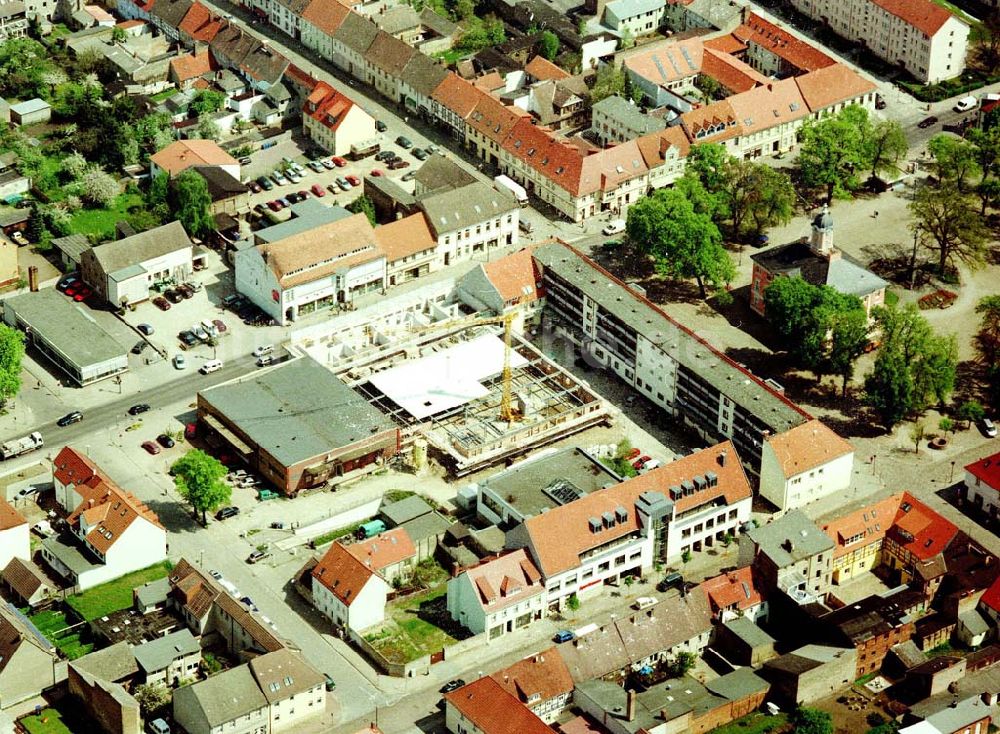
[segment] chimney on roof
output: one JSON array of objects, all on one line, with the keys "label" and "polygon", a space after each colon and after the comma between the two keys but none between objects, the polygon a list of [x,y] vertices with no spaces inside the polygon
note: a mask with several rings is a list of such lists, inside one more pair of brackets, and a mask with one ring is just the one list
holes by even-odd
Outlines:
[{"label": "chimney on roof", "polygon": [[719,465],[723,467],[726,465],[727,456],[728,450],[724,448],[719,455],[717,460]]},{"label": "chimney on roof", "polygon": [[782,543],[781,546],[786,552],[791,553],[794,548],[794,544],[790,538],[786,538]]},{"label": "chimney on roof", "polygon": [[635,689],[627,689],[626,714],[626,720],[631,722],[635,719],[637,695]]}]

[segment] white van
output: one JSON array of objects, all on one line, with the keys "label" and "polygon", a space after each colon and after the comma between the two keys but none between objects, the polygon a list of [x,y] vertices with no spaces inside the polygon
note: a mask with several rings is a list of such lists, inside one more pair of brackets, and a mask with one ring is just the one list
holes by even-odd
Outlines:
[{"label": "white van", "polygon": [[615,235],[624,232],[626,228],[626,221],[623,219],[616,219],[611,221],[603,228],[602,233],[605,235]]},{"label": "white van", "polygon": [[270,344],[259,346],[252,351],[252,356],[259,357],[270,354],[274,351],[274,346]]},{"label": "white van", "polygon": [[632,606],[637,610],[642,610],[654,605],[658,602],[654,597],[642,596],[636,599]]},{"label": "white van", "polygon": [[953,109],[957,112],[965,112],[978,108],[978,100],[972,95],[960,98],[955,105]]},{"label": "white van", "polygon": [[223,361],[216,359],[207,362],[200,368],[200,372],[206,375],[219,370],[223,368]]}]

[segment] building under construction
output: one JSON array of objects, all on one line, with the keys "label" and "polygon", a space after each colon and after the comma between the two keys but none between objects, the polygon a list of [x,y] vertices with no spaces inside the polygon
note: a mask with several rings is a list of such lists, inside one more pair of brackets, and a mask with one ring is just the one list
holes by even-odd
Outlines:
[{"label": "building under construction", "polygon": [[365,346],[357,343],[339,350],[339,357],[332,358],[327,344],[328,367],[400,427],[402,446],[414,446],[422,436],[437,459],[457,477],[522,454],[612,418],[611,407],[602,398],[568,372],[546,358],[537,348],[519,337],[501,317],[461,316],[432,323],[413,323],[382,332],[370,327]]}]

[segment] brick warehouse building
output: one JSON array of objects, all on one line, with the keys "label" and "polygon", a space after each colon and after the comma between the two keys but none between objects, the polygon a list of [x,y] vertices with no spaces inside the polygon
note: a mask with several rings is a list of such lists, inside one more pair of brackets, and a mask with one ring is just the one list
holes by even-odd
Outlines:
[{"label": "brick warehouse building", "polygon": [[197,406],[199,430],[206,436],[210,445],[232,452],[286,494],[294,496],[301,490],[337,483],[395,455],[399,449],[399,431],[390,421],[332,373],[310,358],[300,358],[280,366],[199,392]]}]

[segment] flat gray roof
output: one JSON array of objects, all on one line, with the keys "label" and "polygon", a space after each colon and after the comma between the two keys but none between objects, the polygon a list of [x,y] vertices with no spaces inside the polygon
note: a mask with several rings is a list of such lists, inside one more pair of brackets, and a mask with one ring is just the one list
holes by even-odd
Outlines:
[{"label": "flat gray roof", "polygon": [[292,217],[285,221],[257,231],[253,235],[257,244],[269,244],[351,216],[350,212],[338,205],[329,206],[312,199],[295,204],[291,207]]},{"label": "flat gray roof", "polygon": [[780,518],[760,527],[750,530],[747,534],[758,546],[761,553],[769,557],[777,568],[784,568],[802,560],[834,548],[834,544],[828,535],[799,510],[792,510]]},{"label": "flat gray roof", "polygon": [[128,348],[120,343],[99,325],[86,306],[77,303],[53,289],[49,288],[32,293],[26,293],[9,298],[5,301],[14,311],[19,319],[25,323],[46,342],[59,351],[66,360],[81,368],[125,356]]},{"label": "flat gray roof", "polygon": [[85,555],[68,534],[61,534],[43,540],[42,545],[56,558],[74,573],[78,575],[103,565]]},{"label": "flat gray roof", "polygon": [[270,370],[206,390],[198,394],[201,398],[279,462],[289,466],[368,438],[376,433],[394,429],[394,425],[389,418],[375,408],[335,375],[311,358],[302,357]]},{"label": "flat gray roof", "polygon": [[807,422],[808,416],[757,378],[699,338],[660,309],[562,244],[547,243],[535,248],[534,255],[543,266],[599,304],[602,309],[666,352],[670,357],[727,396],[741,408],[780,433]]},{"label": "flat gray roof", "polygon": [[[492,475],[480,483],[483,489],[489,489],[524,517],[534,516],[545,510],[554,508],[574,499],[619,483],[621,479],[601,463],[582,450],[574,447],[561,449],[553,453],[536,458]],[[564,501],[557,501],[553,496],[564,497]]]},{"label": "flat gray roof", "polygon": [[433,512],[433,507],[418,495],[412,495],[385,505],[379,510],[394,527],[419,517]]},{"label": "flat gray roof", "polygon": [[410,537],[412,541],[416,543],[433,536],[443,535],[447,531],[451,524],[445,517],[436,512],[431,513],[413,519],[406,522],[401,525]]},{"label": "flat gray roof", "polygon": [[132,652],[139,666],[147,673],[154,673],[166,668],[179,657],[183,657],[200,652],[200,643],[186,627],[177,631],[133,648]]},{"label": "flat gray roof", "polygon": [[772,645],[776,641],[769,634],[756,624],[745,617],[740,617],[726,623],[725,626],[727,628],[746,644],[753,647]]}]

